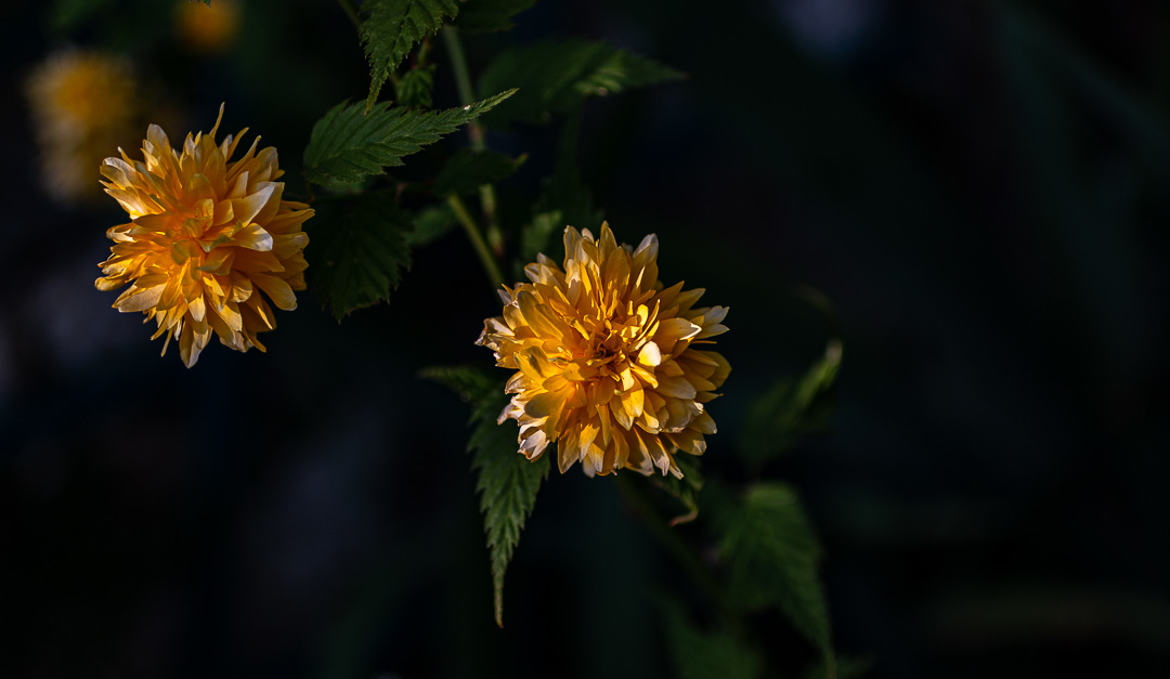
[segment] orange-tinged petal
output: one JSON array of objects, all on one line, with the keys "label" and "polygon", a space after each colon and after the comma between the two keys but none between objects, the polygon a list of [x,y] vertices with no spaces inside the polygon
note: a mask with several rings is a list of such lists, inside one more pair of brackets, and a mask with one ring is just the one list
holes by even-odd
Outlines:
[{"label": "orange-tinged petal", "polygon": [[281,278],[270,275],[257,273],[252,276],[253,282],[263,290],[278,308],[287,311],[295,310],[297,304],[295,294],[288,283]]}]

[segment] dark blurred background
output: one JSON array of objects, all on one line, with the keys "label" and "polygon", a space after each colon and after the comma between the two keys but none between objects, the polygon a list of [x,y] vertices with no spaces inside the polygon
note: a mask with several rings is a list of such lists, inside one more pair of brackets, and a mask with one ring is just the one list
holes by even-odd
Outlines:
[{"label": "dark blurred background", "polygon": [[[505,44],[569,35],[608,40],[687,71],[690,80],[589,103],[582,132],[581,169],[621,240],[659,233],[663,279],[707,287],[707,300],[732,307],[721,348],[735,369],[713,411],[720,426],[703,464],[713,473],[732,468],[743,410],[778,378],[800,372],[837,335],[846,346],[832,428],[766,471],[799,487],[827,550],[825,578],[839,652],[872,661],[871,677],[1164,677],[1170,665],[1167,516],[1167,225],[1170,219],[1170,9],[1163,0],[1007,2],[908,0],[774,0],[768,1],[544,0],[519,17],[514,33],[466,38],[474,72]],[[457,232],[422,250],[390,305],[357,312],[338,326],[309,292],[265,339],[269,354],[238,354],[214,343],[191,371],[172,352],[162,359],[137,315],[118,315],[92,283],[109,248],[103,230],[125,218],[112,200],[75,208],[53,203],[41,189],[23,81],[50,50],[106,40],[104,24],[53,31],[49,3],[9,3],[0,10],[6,106],[2,107],[4,214],[0,251],[0,599],[5,623],[0,674],[9,677],[674,676],[653,594],[689,586],[608,484],[573,473],[549,478],[508,575],[505,629],[492,624],[488,562],[464,445],[466,408],[441,387],[417,378],[421,366],[490,361],[473,343],[483,317],[499,313],[468,246]],[[368,73],[351,24],[332,1],[248,0],[238,41],[222,55],[193,55],[170,43],[168,22],[126,20],[121,45],[144,80],[143,108],[179,111],[180,130],[209,128],[220,100],[227,101],[226,130],[248,125],[280,150],[291,192],[302,192],[298,160],[314,120],[338,100],[364,96]],[[529,163],[500,189],[506,205],[529,200],[554,160],[551,132],[524,129],[489,136],[492,148],[531,154]],[[437,104],[456,103],[450,73],[438,49]]]}]

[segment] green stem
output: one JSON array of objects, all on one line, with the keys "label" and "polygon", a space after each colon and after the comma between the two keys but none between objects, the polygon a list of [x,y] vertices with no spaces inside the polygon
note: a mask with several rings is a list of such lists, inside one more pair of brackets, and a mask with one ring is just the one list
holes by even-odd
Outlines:
[{"label": "green stem", "polygon": [[351,0],[337,0],[338,4],[350,20],[359,31],[360,33],[360,19],[356,8]]},{"label": "green stem", "polygon": [[[465,106],[474,103],[475,99],[465,55],[457,30],[450,26],[445,26],[442,30],[444,42],[451,64],[461,104]],[[503,256],[503,243],[502,232],[497,221],[497,205],[494,189],[489,183],[479,187],[481,206],[487,221],[487,238],[497,256]],[[476,151],[483,151],[486,147],[483,128],[478,121],[473,120],[467,125],[471,148]]]},{"label": "green stem", "polygon": [[452,209],[457,219],[464,228],[476,252],[493,287],[498,288],[504,283],[504,279],[495,259],[483,238],[475,221],[458,195],[452,193],[447,195],[447,202]]}]

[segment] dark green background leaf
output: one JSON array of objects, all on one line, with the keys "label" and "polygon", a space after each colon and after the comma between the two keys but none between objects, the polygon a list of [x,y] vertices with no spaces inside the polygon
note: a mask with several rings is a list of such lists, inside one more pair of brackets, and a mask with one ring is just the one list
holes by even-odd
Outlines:
[{"label": "dark green background leaf", "polygon": [[533,123],[547,122],[550,113],[565,113],[575,110],[586,98],[617,93],[624,90],[682,78],[682,73],[652,60],[602,42],[569,40],[541,43],[508,50],[496,57],[486,69],[479,82],[479,92],[496,91],[505,88],[520,88],[518,96],[484,120],[487,125],[503,126],[512,120]]},{"label": "dark green background leaf", "polygon": [[387,300],[399,283],[402,271],[410,267],[410,247],[406,236],[412,227],[409,216],[398,208],[389,192],[374,192],[320,208],[317,217],[306,226],[312,245],[305,251],[310,260],[310,287],[339,322],[349,312]]},{"label": "dark green background leaf", "polygon": [[745,420],[743,438],[743,455],[750,460],[760,462],[771,460],[788,451],[800,436],[827,429],[832,409],[831,391],[841,362],[843,350],[840,340],[831,340],[823,355],[799,380],[785,379],[778,382],[751,405]]},{"label": "dark green background leaf", "polygon": [[427,244],[436,240],[452,230],[456,223],[456,218],[448,203],[439,203],[422,209],[416,212],[413,218],[414,228],[408,235],[408,240],[412,246],[419,246]]},{"label": "dark green background leaf", "polygon": [[436,177],[433,192],[441,196],[450,193],[463,194],[475,192],[481,185],[497,183],[510,175],[524,163],[526,156],[514,159],[500,153],[489,151],[476,151],[469,149],[463,149],[454,155]]},{"label": "dark green background leaf", "polygon": [[738,608],[749,611],[778,606],[800,632],[820,650],[826,663],[832,666],[834,662],[827,608],[818,576],[821,551],[796,494],[786,485],[775,483],[759,483],[749,489],[739,506],[723,519],[722,553],[730,566],[729,597]]},{"label": "dark green background leaf", "polygon": [[561,210],[551,210],[534,214],[531,221],[525,225],[521,233],[521,239],[520,270],[528,263],[535,261],[538,254],[542,253],[557,259],[550,253],[553,243],[553,235],[561,233],[565,226]]},{"label": "dark green background leaf", "polygon": [[398,105],[413,108],[431,108],[433,101],[434,72],[435,68],[434,64],[413,68],[405,72],[395,85],[395,92]]},{"label": "dark green background leaf", "polygon": [[468,33],[478,33],[502,31],[509,30],[513,25],[513,16],[531,7],[537,0],[466,0],[461,9],[458,17],[454,24],[460,31]]},{"label": "dark green background leaf", "polygon": [[702,632],[692,625],[679,605],[673,602],[664,602],[662,606],[668,640],[675,668],[675,675],[681,679],[752,679],[761,676],[761,659],[757,651],[745,645],[726,632]]},{"label": "dark green background leaf", "polygon": [[873,665],[871,660],[863,658],[837,658],[835,678],[829,674],[827,665],[821,662],[800,675],[800,679],[860,679],[868,674]]}]

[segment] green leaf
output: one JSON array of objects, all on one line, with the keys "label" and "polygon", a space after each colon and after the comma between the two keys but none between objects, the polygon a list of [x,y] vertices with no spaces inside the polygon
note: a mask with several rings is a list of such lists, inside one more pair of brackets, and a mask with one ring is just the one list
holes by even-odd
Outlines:
[{"label": "green leaf", "polygon": [[112,0],[56,0],[52,5],[49,12],[51,28],[59,32],[67,32],[91,22],[100,12],[108,11]]},{"label": "green leaf", "polygon": [[675,675],[681,679],[751,679],[761,676],[761,658],[756,650],[745,646],[726,632],[705,633],[697,629],[690,623],[682,609],[675,602],[662,602],[668,642],[675,666]]},{"label": "green leaf", "polygon": [[[482,368],[474,366],[437,366],[423,369],[420,373],[421,377],[441,384],[456,393],[461,400],[470,404],[475,408],[479,408],[482,401],[491,395],[499,384],[495,374]],[[473,411],[473,422],[477,413]]]},{"label": "green leaf", "polygon": [[538,254],[543,253],[547,254],[554,233],[559,233],[566,225],[560,209],[536,213],[530,222],[524,226],[521,232],[521,254],[520,261],[522,266],[535,260]]},{"label": "green leaf", "polygon": [[415,108],[431,108],[433,101],[432,95],[433,91],[435,66],[432,64],[407,70],[394,86],[399,106]]},{"label": "green leaf", "polygon": [[446,21],[457,14],[460,5],[454,0],[367,0],[362,4],[366,16],[360,27],[360,36],[371,70],[370,89],[366,104],[367,109],[372,108],[383,85],[416,43],[438,31]]},{"label": "green leaf", "polygon": [[479,33],[494,32],[510,30],[513,26],[512,17],[534,5],[537,0],[465,0],[455,25],[460,31],[468,33]]},{"label": "green leaf", "polygon": [[823,663],[819,663],[805,672],[801,674],[801,679],[859,679],[869,673],[873,665],[871,660],[864,658],[839,658],[837,663],[835,676],[831,676],[828,671],[829,667]]},{"label": "green leaf", "polygon": [[531,463],[517,452],[516,425],[510,420],[498,425],[495,419],[510,399],[504,391],[504,381],[488,372],[471,368],[439,368],[424,371],[424,376],[445,384],[457,391],[472,407],[469,451],[473,454],[472,468],[477,474],[477,486],[490,555],[494,595],[495,618],[498,625],[503,627],[503,590],[505,573],[527,518],[534,508],[537,494],[549,471],[548,454]]},{"label": "green leaf", "polygon": [[795,493],[786,484],[760,483],[750,488],[738,507],[722,521],[724,533],[720,548],[730,567],[728,591],[729,598],[736,607],[748,611],[778,606],[797,629],[820,650],[831,676],[836,672],[827,607],[817,573],[821,551]]},{"label": "green leaf", "polygon": [[550,232],[554,235],[559,234],[565,226],[573,226],[579,229],[589,228],[596,235],[604,219],[604,211],[594,203],[591,190],[585,186],[578,170],[574,167],[562,173],[555,173],[546,186],[544,193],[537,203],[536,209],[545,213],[555,210],[560,213],[560,226]]},{"label": "green leaf", "polygon": [[831,392],[842,358],[842,343],[835,339],[828,343],[823,356],[797,381],[785,379],[778,382],[749,408],[744,427],[744,457],[757,462],[764,462],[776,458],[789,450],[801,436],[826,429],[832,408]]},{"label": "green leaf", "polygon": [[490,151],[476,151],[469,149],[462,149],[450,159],[436,178],[433,191],[436,195],[446,195],[450,193],[463,194],[475,192],[481,185],[497,183],[510,175],[525,162],[526,154],[514,159],[503,154]]},{"label": "green leaf", "polygon": [[456,224],[456,218],[448,203],[439,203],[419,210],[413,217],[414,229],[407,234],[407,240],[411,245],[416,247],[428,244],[450,232]]},{"label": "green leaf", "polygon": [[354,310],[388,300],[390,293],[399,284],[403,270],[410,267],[410,247],[406,237],[412,226],[409,216],[398,208],[389,192],[372,192],[331,205],[321,204],[317,217],[307,226],[312,245],[305,250],[310,259],[310,284],[324,306],[328,306],[338,321]]},{"label": "green leaf", "polygon": [[480,91],[496,91],[498,86],[519,88],[520,92],[513,100],[485,119],[485,123],[499,127],[512,120],[533,123],[547,122],[550,113],[565,113],[575,110],[586,98],[617,93],[625,90],[683,78],[683,74],[657,62],[602,42],[570,40],[540,43],[504,51],[487,67],[479,82]]},{"label": "green leaf", "polygon": [[314,126],[304,153],[305,178],[309,181],[322,186],[330,182],[355,183],[369,176],[382,174],[385,167],[402,165],[402,158],[418,151],[499,104],[516,92],[511,89],[470,105],[438,111],[420,111],[391,106],[387,103],[376,104],[367,114],[362,104],[343,102],[330,110]]}]

